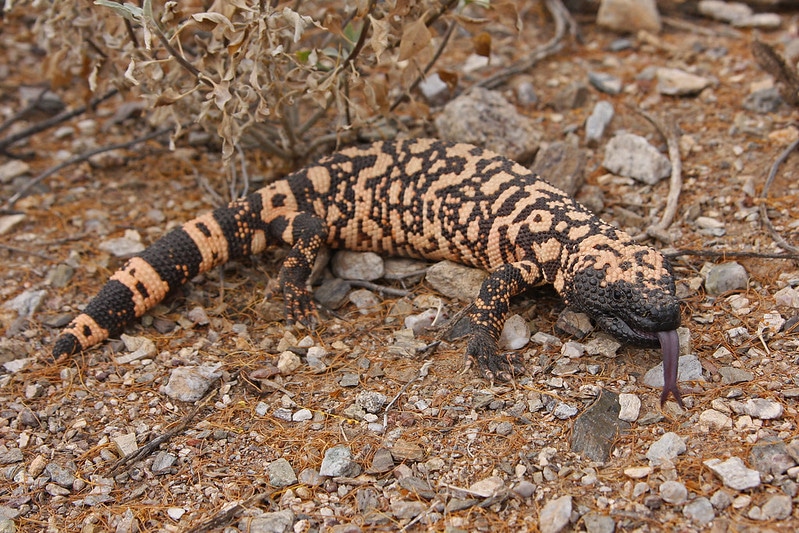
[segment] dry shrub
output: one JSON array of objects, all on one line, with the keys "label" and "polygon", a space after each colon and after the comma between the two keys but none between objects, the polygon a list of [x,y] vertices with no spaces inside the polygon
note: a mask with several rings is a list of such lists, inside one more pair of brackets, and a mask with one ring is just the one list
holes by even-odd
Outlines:
[{"label": "dry shrub", "polygon": [[[422,77],[440,62],[453,64],[472,52],[487,54],[490,50],[489,26],[501,28],[504,35],[516,34],[520,19],[513,2],[408,0],[343,2],[223,0],[120,3],[110,0],[57,0],[47,5],[33,1],[18,3],[14,9],[43,8],[36,25],[41,46],[47,51],[45,73],[56,86],[82,80],[93,95],[115,87],[138,94],[154,109],[150,119],[157,123],[173,120],[180,135],[182,125],[197,123],[220,136],[224,158],[230,158],[238,147],[259,146],[285,158],[299,158],[320,148],[359,136],[380,136],[381,126],[395,120],[394,111]],[[458,75],[442,67],[441,76],[451,87],[458,84]],[[457,51],[455,59],[446,60],[446,46]]]}]

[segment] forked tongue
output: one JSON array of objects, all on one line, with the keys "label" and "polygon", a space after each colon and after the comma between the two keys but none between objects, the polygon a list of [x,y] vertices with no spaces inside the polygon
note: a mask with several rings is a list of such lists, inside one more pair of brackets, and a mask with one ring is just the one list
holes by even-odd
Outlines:
[{"label": "forked tongue", "polygon": [[679,349],[679,338],[676,330],[657,332],[663,356],[664,385],[660,400],[662,406],[668,398],[669,394],[673,395],[680,407],[685,408],[677,384],[678,367]]}]

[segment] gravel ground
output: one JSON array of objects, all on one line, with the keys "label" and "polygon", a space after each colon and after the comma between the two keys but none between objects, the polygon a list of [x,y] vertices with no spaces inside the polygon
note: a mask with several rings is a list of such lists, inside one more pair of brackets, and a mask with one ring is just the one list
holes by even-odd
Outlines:
[{"label": "gravel ground", "polygon": [[[676,128],[683,180],[675,222],[648,241],[672,255],[684,308],[681,368],[685,409],[670,401],[661,409],[657,384],[659,351],[620,347],[567,312],[553,291],[542,290],[514,301],[528,374],[509,384],[490,384],[463,366],[464,339],[436,330],[405,330],[406,318],[428,311],[453,316],[466,304],[417,273],[428,265],[411,262],[401,280],[374,282],[410,293],[402,297],[362,288],[323,318],[323,328],[312,335],[283,328],[281,302],[270,297],[283,252],[279,250],[199,277],[118,339],[56,365],[47,357],[55,335],[124,260],[173,225],[211,207],[210,197],[197,182],[197,169],[218,190],[225,188],[218,157],[206,147],[185,145],[172,152],[154,141],[134,150],[119,150],[57,173],[0,216],[0,317],[5,333],[0,346],[0,531],[294,531],[425,530],[470,531],[569,530],[794,531],[799,529],[799,436],[797,432],[799,269],[796,260],[765,257],[786,252],[763,223],[763,207],[781,239],[797,244],[799,213],[796,155],[789,156],[762,198],[769,167],[798,136],[795,109],[779,97],[774,78],[759,69],[750,49],[755,31],[705,19],[673,18],[660,32],[627,37],[595,27],[592,16],[579,19],[584,38],[494,93],[528,124],[518,129],[545,151],[561,143],[567,162],[584,161],[569,172],[586,179],[577,196],[609,220],[637,235],[659,220],[667,203],[670,179],[656,167],[669,154],[666,140],[636,108]],[[37,174],[85,149],[138,136],[136,121],[112,121],[120,102],[115,101],[13,149],[35,156],[25,161],[0,158],[0,190],[7,199]],[[25,31],[0,31],[0,113],[4,120],[19,109],[23,86],[37,80],[38,61]],[[609,172],[610,140],[621,133],[640,135],[656,153],[646,152],[649,182]],[[778,29],[760,33],[781,52],[799,51],[796,12],[787,12]],[[259,154],[252,162],[255,185],[277,173],[282,164]],[[456,271],[456,294],[467,294],[469,277]],[[80,95],[67,91],[53,97],[77,105]],[[464,136],[440,121],[438,135]],[[434,118],[447,114],[440,106],[430,108]],[[540,28],[527,24],[531,42]]]}]

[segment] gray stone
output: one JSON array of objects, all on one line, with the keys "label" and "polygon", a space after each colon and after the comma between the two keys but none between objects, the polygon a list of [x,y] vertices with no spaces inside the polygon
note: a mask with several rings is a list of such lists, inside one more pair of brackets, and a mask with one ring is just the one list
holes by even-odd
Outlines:
[{"label": "gray stone", "polygon": [[672,96],[692,96],[698,94],[711,85],[711,80],[704,77],[695,75],[676,68],[660,68],[656,71],[658,80],[657,89],[660,94]]},{"label": "gray stone", "polygon": [[57,463],[51,462],[46,465],[45,470],[51,481],[64,488],[71,489],[75,480],[75,469],[63,467]]},{"label": "gray stone", "polygon": [[775,13],[754,13],[756,14],[733,21],[733,26],[739,28],[759,28],[765,30],[774,30],[779,28],[782,24],[782,19],[780,15]]},{"label": "gray stone", "polygon": [[622,89],[622,80],[619,78],[611,74],[601,72],[589,71],[588,75],[589,83],[601,92],[612,95],[616,95],[620,93]]},{"label": "gray stone", "polygon": [[171,472],[171,468],[177,460],[176,456],[163,450],[158,452],[152,464],[151,468],[152,474],[166,474]]},{"label": "gray stone", "polygon": [[409,461],[418,462],[423,460],[425,456],[424,450],[417,444],[399,438],[394,444],[390,451],[395,461],[399,462],[407,460]]},{"label": "gray stone", "polygon": [[428,505],[426,503],[417,501],[393,501],[390,505],[392,514],[399,520],[407,519],[411,519],[427,510]]},{"label": "gray stone", "polygon": [[583,516],[583,522],[587,533],[614,533],[615,529],[615,523],[612,517],[595,511],[590,511]]},{"label": "gray stone", "polygon": [[688,494],[687,488],[681,482],[669,480],[661,484],[659,488],[659,492],[662,499],[666,502],[675,505],[681,505],[686,501]]},{"label": "gray stone", "polygon": [[365,289],[358,289],[351,292],[348,296],[349,300],[354,304],[361,314],[366,315],[378,312],[380,309],[380,301],[376,295],[372,291]]},{"label": "gray stone", "polygon": [[747,110],[761,114],[777,112],[784,102],[777,87],[770,87],[752,92],[744,99],[743,106]]},{"label": "gray stone", "polygon": [[786,445],[782,440],[776,440],[772,442],[760,442],[751,448],[749,456],[749,460],[754,468],[764,475],[777,475],[782,474],[796,465],[796,461],[792,458]]},{"label": "gray stone", "polygon": [[618,418],[620,410],[618,395],[608,390],[602,390],[599,399],[575,420],[572,432],[571,450],[593,461],[604,462],[609,460],[613,445],[619,434],[626,433],[630,428],[630,424]]},{"label": "gray stone", "polygon": [[269,483],[274,487],[283,487],[295,484],[298,480],[297,476],[288,460],[284,458],[279,458],[268,465],[266,470],[269,476]]},{"label": "gray stone", "polygon": [[505,485],[503,479],[497,476],[493,476],[479,480],[469,487],[469,491],[478,497],[483,498],[488,498],[494,496],[504,489]]},{"label": "gray stone", "polygon": [[657,33],[661,31],[661,21],[655,0],[601,0],[596,21],[597,25],[622,33],[636,33],[642,30]]},{"label": "gray stone", "polygon": [[734,367],[721,367],[718,371],[722,378],[722,384],[729,385],[738,383],[751,381],[755,378],[752,372],[742,369]]},{"label": "gray stone", "polygon": [[699,0],[697,7],[699,13],[707,17],[724,22],[733,22],[736,20],[750,17],[753,13],[752,9],[743,2],[732,2],[721,0]]},{"label": "gray stone", "polygon": [[522,480],[513,487],[513,491],[521,497],[526,498],[533,496],[535,492],[536,488],[535,484],[527,480]]},{"label": "gray stone", "polygon": [[776,494],[769,497],[769,499],[765,502],[761,508],[763,517],[768,520],[784,520],[790,517],[792,512],[792,500],[790,496],[783,494]]},{"label": "gray stone", "polygon": [[[701,363],[696,355],[690,354],[678,358],[678,374],[677,378],[678,382],[687,381],[704,381]],[[651,387],[658,388],[662,388],[664,384],[663,361],[656,366],[647,371],[642,380],[643,383]]]},{"label": "gray stone", "polygon": [[668,159],[642,137],[634,134],[620,134],[612,138],[606,145],[603,166],[615,174],[636,179],[648,184],[654,184],[671,174],[671,164]]},{"label": "gray stone", "polygon": [[619,419],[628,422],[634,422],[640,414],[641,402],[640,398],[634,394],[623,393],[619,395],[620,412],[619,415]]},{"label": "gray stone", "polygon": [[529,161],[538,149],[540,134],[537,130],[537,126],[533,120],[519,113],[515,106],[508,102],[501,93],[477,87],[449,102],[444,108],[435,121],[440,137],[446,140],[469,143],[484,147],[522,163]]},{"label": "gray stone", "polygon": [[135,231],[127,231],[125,237],[121,237],[105,240],[99,243],[98,248],[117,257],[121,257],[126,258],[142,252],[145,248],[144,244],[140,241],[140,236]]},{"label": "gray stone", "polygon": [[610,102],[603,100],[596,104],[591,114],[587,119],[585,125],[585,141],[588,146],[595,146],[601,140],[607,127],[613,118],[615,113],[613,106]]},{"label": "gray stone", "polygon": [[370,413],[376,413],[380,411],[387,401],[387,397],[382,393],[371,391],[361,391],[356,397],[355,402],[366,411]]},{"label": "gray stone", "polygon": [[661,438],[652,444],[646,454],[646,456],[652,466],[657,466],[667,462],[673,463],[676,458],[685,452],[687,448],[684,439],[674,432],[669,432],[664,434]]},{"label": "gray stone", "polygon": [[265,513],[255,516],[248,516],[241,519],[237,525],[239,530],[251,533],[289,533],[293,531],[293,525],[295,521],[295,516],[293,512],[289,510]]},{"label": "gray stone", "polygon": [[298,478],[298,482],[308,486],[315,487],[321,486],[325,482],[325,478],[321,476],[319,472],[315,469],[311,468],[306,468],[300,472]]},{"label": "gray stone", "polygon": [[546,145],[539,150],[531,167],[532,171],[542,177],[548,182],[571,195],[575,194],[583,184],[585,178],[584,173],[586,158],[585,151],[567,142],[553,142]]},{"label": "gray stone", "polygon": [[579,340],[583,339],[595,329],[589,316],[584,313],[574,311],[566,307],[559,315],[555,325],[556,330],[561,331]]},{"label": "gray stone", "polygon": [[760,472],[747,468],[739,457],[732,457],[724,461],[717,459],[710,459],[703,462],[703,464],[720,477],[724,485],[735,490],[745,490],[756,487],[760,485]]},{"label": "gray stone", "polygon": [[549,501],[545,504],[540,513],[539,518],[539,528],[542,533],[557,533],[561,531],[568,525],[572,510],[572,498],[569,494]]},{"label": "gray stone", "polygon": [[385,448],[379,448],[375,453],[373,458],[371,467],[369,470],[370,473],[382,473],[390,471],[394,468],[394,460],[390,451]]},{"label": "gray stone", "polygon": [[522,348],[529,343],[531,333],[530,328],[526,320],[518,314],[514,314],[509,316],[504,325],[498,341],[499,348],[507,350],[517,350]]},{"label": "gray stone", "polygon": [[574,417],[579,411],[577,408],[564,402],[557,402],[552,410],[552,414],[558,419],[565,420]]},{"label": "gray stone", "polygon": [[779,402],[758,398],[754,398],[746,401],[743,406],[744,410],[744,413],[756,418],[763,420],[780,419],[783,414],[783,407]]},{"label": "gray stone", "polygon": [[181,401],[188,402],[193,402],[202,398],[210,387],[222,374],[217,371],[223,366],[219,363],[214,365],[190,366],[176,368],[172,370],[168,383],[161,388],[162,392],[171,398]]},{"label": "gray stone", "polygon": [[334,310],[339,308],[346,303],[352,285],[345,280],[335,277],[326,280],[318,287],[314,291],[314,298],[321,304],[326,307]]},{"label": "gray stone", "polygon": [[714,508],[721,511],[729,507],[732,503],[732,498],[725,490],[721,489],[715,492],[710,498],[710,502]]},{"label": "gray stone", "polygon": [[331,260],[331,269],[336,276],[343,279],[367,281],[372,281],[381,278],[384,273],[384,267],[383,260],[378,254],[371,252],[357,252],[343,250],[335,252]]},{"label": "gray stone", "polygon": [[589,95],[589,89],[587,85],[579,81],[575,81],[566,86],[555,98],[554,105],[555,109],[559,111],[564,111],[581,108],[587,103]]},{"label": "gray stone", "polygon": [[487,275],[485,271],[479,269],[467,267],[450,261],[442,261],[431,266],[424,279],[438,292],[450,298],[457,298],[466,301],[472,301],[478,296],[480,288]]},{"label": "gray stone", "polygon": [[713,266],[706,271],[705,276],[705,287],[708,293],[712,295],[718,295],[730,291],[744,289],[748,286],[748,275],[744,267],[736,262],[728,262]]},{"label": "gray stone", "polygon": [[3,305],[3,307],[17,312],[20,317],[29,318],[37,311],[47,291],[45,290],[26,290],[10,300],[6,301]]},{"label": "gray stone", "polygon": [[329,477],[352,476],[355,472],[359,470],[359,466],[352,459],[351,450],[346,446],[340,445],[328,449],[325,453],[319,472],[321,476]]},{"label": "gray stone", "polygon": [[698,497],[684,506],[683,513],[686,517],[695,523],[700,526],[705,526],[715,519],[715,512],[710,500],[704,497]]}]

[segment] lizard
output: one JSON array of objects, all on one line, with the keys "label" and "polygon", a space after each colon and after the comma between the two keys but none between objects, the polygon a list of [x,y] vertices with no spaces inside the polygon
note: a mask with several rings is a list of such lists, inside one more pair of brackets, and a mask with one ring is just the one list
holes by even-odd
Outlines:
[{"label": "lizard", "polygon": [[471,145],[431,139],[406,139],[349,147],[325,157],[244,197],[174,228],[116,271],[80,314],[63,330],[52,348],[55,359],[78,353],[120,333],[134,319],[141,316],[183,283],[217,266],[281,244],[291,247],[277,275],[283,295],[287,325],[317,326],[318,314],[307,283],[317,254],[322,247],[435,260],[449,260],[489,271],[469,314],[471,333],[466,349],[467,364],[474,363],[484,378],[508,380],[525,370],[518,355],[499,353],[498,339],[509,311],[511,298],[535,286],[551,284],[567,305],[590,316],[600,327],[624,343],[646,347],[661,347],[664,364],[663,404],[671,394],[683,406],[677,383],[678,335],[681,316],[672,268],[662,254],[604,221],[566,194],[523,166],[497,153]]}]

